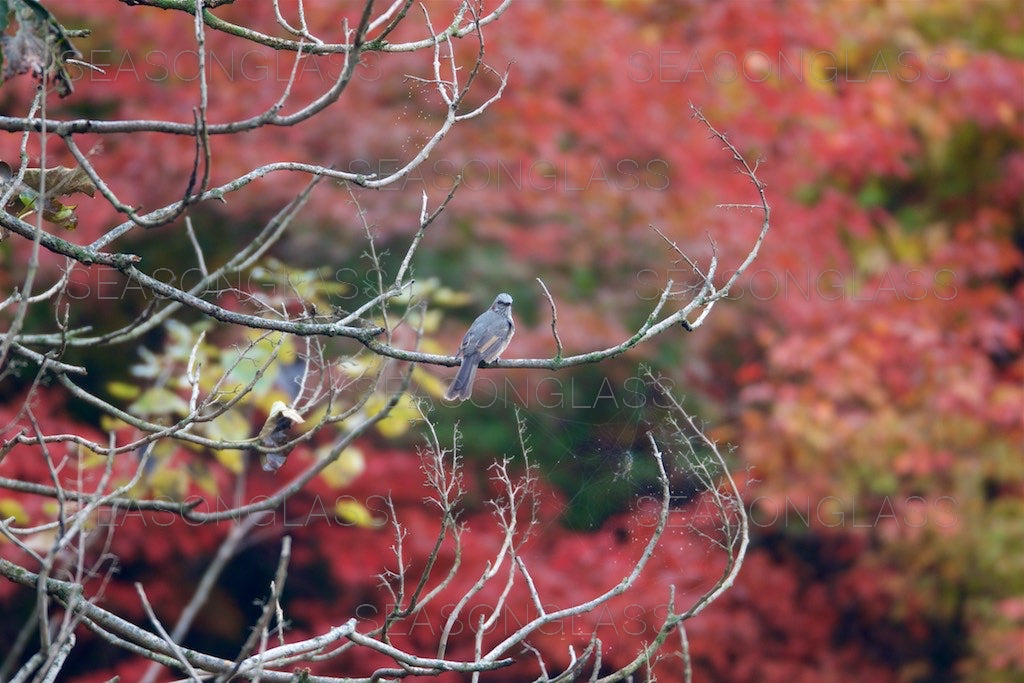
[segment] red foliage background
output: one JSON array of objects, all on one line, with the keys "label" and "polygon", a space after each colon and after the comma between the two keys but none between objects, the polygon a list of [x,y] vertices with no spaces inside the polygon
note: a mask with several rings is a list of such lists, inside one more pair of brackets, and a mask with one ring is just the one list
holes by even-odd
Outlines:
[{"label": "red foliage background", "polygon": [[[562,337],[568,349],[594,348],[621,340],[672,271],[651,223],[705,259],[711,233],[726,264],[747,248],[757,226],[750,214],[713,205],[751,200],[731,161],[686,114],[692,101],[746,153],[762,158],[775,225],[755,267],[697,334],[662,341],[600,371],[617,386],[645,359],[685,386],[717,428],[716,437],[736,445],[735,469],[751,473],[745,492],[754,525],[753,547],[736,588],[687,626],[698,681],[1009,680],[1024,673],[1024,472],[1022,416],[1024,405],[1024,57],[1021,18],[1010,3],[715,3],[523,2],[488,30],[488,62],[499,68],[514,59],[510,89],[486,115],[457,127],[425,167],[397,187],[358,196],[380,233],[401,243],[415,224],[422,189],[439,200],[462,169],[466,184],[424,243],[420,268],[483,299],[504,288],[513,292],[521,322],[510,356],[550,355],[546,305],[532,283],[540,274],[558,298]],[[321,486],[296,499],[259,537],[227,574],[253,578],[221,587],[194,638],[229,652],[273,570],[280,533],[293,535],[295,552],[287,605],[296,637],[317,633],[355,613],[372,618],[385,606],[374,576],[391,562],[389,529],[348,528],[317,506],[345,494],[366,502],[390,491],[409,536],[412,562],[422,562],[438,522],[425,506],[416,453],[382,441],[363,443],[368,470],[344,491]],[[299,130],[279,129],[214,140],[215,181],[270,160],[292,159],[354,167],[406,158],[436,120],[417,111],[439,111],[427,92],[400,77],[430,69],[422,55],[369,56],[342,107]],[[161,116],[190,121],[196,85],[182,37],[191,29],[188,15],[117,6],[101,22],[78,2],[48,2],[66,26],[88,25],[95,33],[81,44],[88,60],[108,64],[106,75],[82,73],[75,93],[52,115]],[[563,518],[607,482],[589,471],[582,487],[544,486],[541,529],[526,551],[542,594],[558,605],[610,586],[624,573],[646,539],[644,497],[628,497],[593,530],[570,530]],[[685,598],[713,582],[722,560],[690,528],[695,502],[679,505],[655,563],[629,598],[531,642],[557,664],[600,623],[609,665],[622,664],[649,637],[670,584]],[[170,620],[226,530],[128,518],[116,537],[124,572],[108,589],[107,606],[142,620],[132,581],[144,580],[152,603]],[[628,449],[637,431],[633,413],[589,395],[546,411],[535,399],[525,406],[542,432],[534,446],[552,481],[577,472],[577,448]],[[192,141],[165,135],[105,137],[93,160],[127,202],[153,207],[178,198],[190,170]],[[291,63],[212,32],[211,110],[216,121],[251,115],[277,98]],[[355,263],[362,249],[361,229],[342,189],[321,188],[278,256],[296,264]],[[288,201],[305,179],[277,173],[196,220],[202,239],[226,242]],[[470,582],[498,542],[479,488],[471,487],[464,577]],[[490,421],[512,423],[510,409],[464,414],[475,426],[478,464],[510,448]],[[104,654],[73,661],[79,680],[103,680],[116,671],[130,678],[143,666]],[[98,430],[55,394],[45,393],[39,407],[49,429]],[[47,482],[48,474],[31,452],[15,451],[0,464],[0,475]],[[75,238],[88,242],[118,219],[99,201],[90,203]],[[402,636],[427,653],[446,614],[440,606]],[[337,64],[324,59],[306,70],[295,91],[299,100],[315,95]],[[273,13],[261,3],[216,11],[271,30]],[[0,92],[0,111],[20,116],[29,84],[11,80]],[[23,245],[3,244],[4,283],[18,281]],[[306,12],[326,36],[339,33],[337,12],[317,5]],[[660,680],[681,680],[681,661],[669,657],[656,665]],[[6,609],[25,609],[26,597],[4,582],[0,594]],[[362,673],[379,662],[352,658],[325,670]],[[509,378],[528,395],[543,373],[518,373]],[[0,157],[13,159],[19,136],[0,137]],[[251,495],[272,490],[275,482],[253,473]],[[2,418],[18,405],[18,393],[6,392]],[[453,349],[463,325],[452,323],[445,332]],[[488,680],[521,680],[525,667]],[[450,654],[468,653],[465,639]]]}]

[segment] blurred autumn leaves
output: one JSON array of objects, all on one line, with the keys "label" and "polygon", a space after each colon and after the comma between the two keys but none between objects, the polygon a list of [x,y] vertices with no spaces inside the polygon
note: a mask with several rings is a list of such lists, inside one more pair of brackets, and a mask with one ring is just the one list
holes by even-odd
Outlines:
[{"label": "blurred autumn leaves", "polygon": [[[745,151],[760,155],[777,225],[748,281],[700,332],[651,347],[644,359],[671,374],[718,419],[720,437],[737,445],[737,463],[751,468],[747,494],[755,525],[754,548],[737,592],[693,624],[695,663],[704,678],[719,680],[840,680],[843,675],[874,680],[1014,680],[1024,669],[1018,646],[1024,635],[1024,460],[1021,456],[1024,371],[1024,100],[1024,27],[1013,3],[874,3],[518,3],[488,37],[489,60],[517,59],[508,93],[487,115],[451,132],[438,159],[400,188],[358,196],[382,241],[409,236],[424,190],[443,196],[459,169],[471,180],[424,240],[416,266],[429,309],[408,319],[407,329],[423,328],[421,350],[448,354],[465,325],[451,314],[468,300],[510,288],[523,305],[515,355],[542,356],[552,351],[543,300],[530,288],[540,272],[557,299],[567,346],[593,346],[620,338],[630,316],[645,315],[649,282],[679,278],[647,224],[654,223],[698,258],[708,258],[710,232],[724,262],[749,242],[749,215],[713,205],[748,200],[727,159],[685,120],[686,101],[694,101]],[[280,403],[290,406],[301,350],[293,338],[241,336],[209,325],[167,324],[159,336],[127,354],[120,377],[103,378],[110,395],[151,420],[176,420],[187,406],[191,387],[181,383],[195,347],[204,392],[222,377],[224,396],[254,381],[252,397],[195,429],[215,439],[254,440]],[[401,57],[384,65],[369,58],[344,117],[322,120],[301,136],[286,129],[240,146],[218,140],[218,160],[228,167],[300,155],[312,162],[370,164],[402,156],[432,123],[407,112],[428,98],[392,76],[423,71]],[[249,292],[286,292],[326,315],[363,283],[362,232],[345,191],[319,191],[276,260],[255,267]],[[627,452],[638,426],[635,411],[599,411],[588,394],[579,407],[560,404],[537,410],[534,425],[554,425],[533,446],[575,506],[624,499],[605,452]],[[136,66],[101,82],[93,79],[64,102],[70,112],[105,106],[126,115],[174,109],[192,82],[183,68],[155,84],[145,79],[145,44],[164,45],[181,27],[166,14],[133,15],[131,32],[113,21],[82,47],[98,58]],[[418,407],[406,397],[369,438],[319,475],[330,489],[395,490],[413,516],[423,493],[396,472],[417,462],[380,446],[407,438]],[[94,158],[98,166],[149,205],[173,195],[166,179],[187,176],[189,160],[178,141],[161,136],[147,150],[163,163],[143,163],[137,147],[113,143]],[[193,485],[215,494],[254,454],[194,446],[194,453],[158,452],[146,487],[181,498]],[[198,220],[200,240],[227,240],[295,192],[292,179],[274,179],[249,201],[234,200]],[[278,92],[266,72],[227,71],[232,59],[211,32],[211,50],[223,56],[213,97],[225,120],[252,111]],[[622,526],[579,537],[552,531],[550,553],[572,567],[596,536],[610,548],[629,518],[630,502],[600,512]],[[310,549],[306,568],[356,582],[335,548]],[[333,514],[370,533],[381,516],[356,499],[340,498]],[[287,456],[312,460],[346,427],[339,422]],[[475,446],[499,442],[502,417],[494,410],[479,418]],[[93,239],[111,216],[80,209],[82,239]],[[420,394],[439,396],[437,373],[416,367],[411,379]],[[340,370],[354,380],[377,372],[380,360],[368,354]],[[630,376],[638,357],[600,367],[603,379]],[[256,22],[272,22],[270,7],[226,7]],[[101,53],[135,36],[133,61]],[[378,567],[388,553],[364,547],[359,561]],[[296,93],[312,93],[320,83],[312,71],[296,83]],[[318,418],[312,411],[289,427],[293,436]],[[387,398],[374,393],[360,409],[373,413]],[[0,514],[31,514],[0,497]],[[610,577],[597,559],[587,568],[596,581]],[[309,6],[311,21],[330,22],[330,11]],[[16,159],[18,140],[6,139],[3,158]],[[53,2],[63,12],[83,11],[72,3]],[[241,348],[255,361],[236,364]],[[308,614],[330,611],[320,600]]]},{"label": "blurred autumn leaves", "polygon": [[[189,397],[194,394],[213,398],[190,432],[211,441],[225,443],[225,448],[185,442],[185,448],[214,459],[191,459],[184,468],[179,456],[181,444],[166,440],[157,441],[149,454],[153,461],[134,495],[182,501],[195,488],[215,497],[223,483],[210,469],[213,463],[236,475],[253,466],[255,456],[266,471],[277,472],[285,463],[291,449],[300,444],[300,461],[326,457],[345,428],[383,410],[395,385],[379,381],[383,359],[368,352],[340,363],[338,368],[314,367],[317,359],[299,351],[302,339],[286,335],[242,330],[205,321],[189,325],[170,319],[164,325],[164,341],[159,348],[138,347],[139,360],[128,367],[130,378],[108,381],[105,391],[117,401],[127,403],[126,412],[133,417],[168,426],[195,413]],[[332,310],[334,297],[348,286],[312,271],[289,270],[273,259],[253,272],[256,279],[284,287],[262,290],[264,305],[281,305],[296,296],[313,309]],[[375,424],[375,430],[388,441],[404,436],[421,418],[420,397],[440,398],[445,385],[431,370],[417,367],[412,370],[413,393],[403,394],[387,416]],[[407,326],[429,335],[419,341],[420,348],[441,354],[446,349],[432,338],[439,328],[443,307],[464,304],[469,298],[440,286],[428,279],[391,304],[399,306],[412,297],[425,297],[433,303],[428,314],[413,314]],[[318,475],[332,488],[344,488],[364,470],[363,450],[351,445]],[[338,396],[310,407],[304,414],[296,410],[306,383],[327,382],[326,375],[339,371],[350,385]],[[357,501],[347,500],[336,510],[340,518],[373,525],[373,516]],[[99,427],[113,433],[131,432],[132,425],[119,418],[102,416]],[[344,420],[326,419],[328,411],[347,414]],[[91,467],[102,467],[103,459],[93,457]]]}]

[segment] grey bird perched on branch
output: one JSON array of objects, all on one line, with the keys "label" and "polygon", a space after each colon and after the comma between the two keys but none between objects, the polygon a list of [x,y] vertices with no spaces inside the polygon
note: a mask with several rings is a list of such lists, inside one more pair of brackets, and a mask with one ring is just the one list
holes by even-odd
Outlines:
[{"label": "grey bird perched on branch", "polygon": [[515,331],[515,327],[511,314],[512,297],[506,293],[501,293],[496,298],[490,308],[479,316],[472,324],[463,339],[456,356],[462,360],[458,373],[445,394],[444,399],[450,401],[464,401],[470,397],[476,370],[481,362],[492,362],[506,349]]}]

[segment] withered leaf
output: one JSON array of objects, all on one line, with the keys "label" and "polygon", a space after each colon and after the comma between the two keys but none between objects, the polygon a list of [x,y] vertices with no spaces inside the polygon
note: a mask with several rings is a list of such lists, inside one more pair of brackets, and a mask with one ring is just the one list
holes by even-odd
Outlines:
[{"label": "withered leaf", "polygon": [[[61,166],[46,169],[45,176],[47,194],[69,195],[79,193],[92,197],[95,195],[96,187],[83,168],[77,167],[72,168]],[[39,192],[41,178],[43,174],[42,169],[36,168],[29,168],[25,171],[23,183],[34,191]]]},{"label": "withered leaf", "polygon": [[[92,197],[96,188],[84,170],[79,167],[71,168],[61,166],[46,169],[45,175],[47,199],[44,204],[42,212],[44,220],[68,230],[74,230],[78,223],[78,217],[75,211],[77,205],[66,204],[54,198],[55,195],[68,195],[79,193]],[[44,174],[41,168],[30,168],[25,170],[18,192],[7,205],[6,209],[15,212],[22,217],[36,210],[39,194],[39,187]],[[5,191],[15,175],[11,167],[5,162],[0,162],[0,192]]]},{"label": "withered leaf", "polygon": [[[258,436],[260,445],[266,447],[276,447],[281,446],[290,440],[289,432],[293,426],[304,421],[299,413],[281,401],[276,401],[273,405],[269,414]],[[262,466],[265,471],[276,472],[284,463],[289,451],[282,451],[262,453]]]},{"label": "withered leaf", "polygon": [[73,45],[63,28],[49,10],[35,0],[1,0],[0,5],[0,31],[4,30],[9,22],[9,13],[13,11],[19,26],[13,35],[0,35],[0,82],[21,74],[29,73],[38,80],[52,82],[59,96],[63,98],[73,91],[72,81],[66,67],[67,60],[80,58],[81,54]]}]

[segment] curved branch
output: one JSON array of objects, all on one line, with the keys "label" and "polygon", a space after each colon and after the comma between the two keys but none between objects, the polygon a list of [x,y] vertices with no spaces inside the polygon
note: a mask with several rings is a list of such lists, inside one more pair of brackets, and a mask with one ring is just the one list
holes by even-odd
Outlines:
[{"label": "curved branch", "polygon": [[[461,18],[469,4],[464,2],[455,21],[446,29],[428,38],[408,43],[390,44],[382,39],[366,40],[365,32],[369,26],[371,2],[366,4],[355,39],[352,43],[312,44],[303,41],[276,38],[239,26],[218,18],[206,9],[203,14],[207,27],[227,33],[276,49],[317,56],[343,53],[346,57],[346,65],[339,78],[328,92],[296,114],[281,116],[264,114],[228,123],[212,124],[203,129],[199,122],[185,123],[160,120],[141,120],[102,121],[93,119],[49,120],[41,118],[0,116],[0,130],[11,132],[46,131],[62,136],[86,133],[103,134],[149,132],[194,136],[203,134],[224,135],[247,131],[267,125],[288,126],[314,115],[336,100],[352,78],[360,52],[381,52],[386,53],[409,52],[435,47],[453,38],[462,38],[478,31],[482,27],[498,19],[511,4],[511,0],[504,0],[497,8],[487,15],[461,26]],[[195,3],[191,0],[160,0],[159,5],[165,9],[178,9],[193,14]],[[152,4],[144,0],[121,0],[130,4]]]},{"label": "curved branch", "polygon": [[573,616],[588,612],[603,604],[612,598],[622,594],[634,584],[651,558],[667,524],[671,499],[669,481],[660,449],[652,434],[648,433],[648,438],[658,470],[662,496],[662,504],[656,527],[644,550],[631,571],[616,585],[602,594],[580,604],[554,611],[545,613],[517,630],[503,640],[482,657],[482,661],[493,661],[536,630],[548,624]]},{"label": "curved branch", "polygon": [[[461,20],[467,10],[468,2],[462,2],[448,29],[440,34],[416,41],[401,43],[387,43],[385,39],[405,16],[412,2],[407,0],[401,11],[378,36],[369,41],[364,50],[389,53],[410,52],[430,47],[449,38],[462,38],[474,32],[477,28],[497,20],[511,4],[512,0],[505,0],[487,15],[464,25]],[[320,43],[311,47],[301,41],[279,38],[232,23],[218,17],[207,8],[203,13],[204,22],[210,28],[278,50],[294,51],[307,50],[312,54],[323,55],[346,53],[351,47],[345,43]],[[126,4],[155,6],[164,9],[174,9],[194,14],[195,3],[191,0],[120,0]],[[386,19],[386,14],[371,24],[374,28]]]}]

